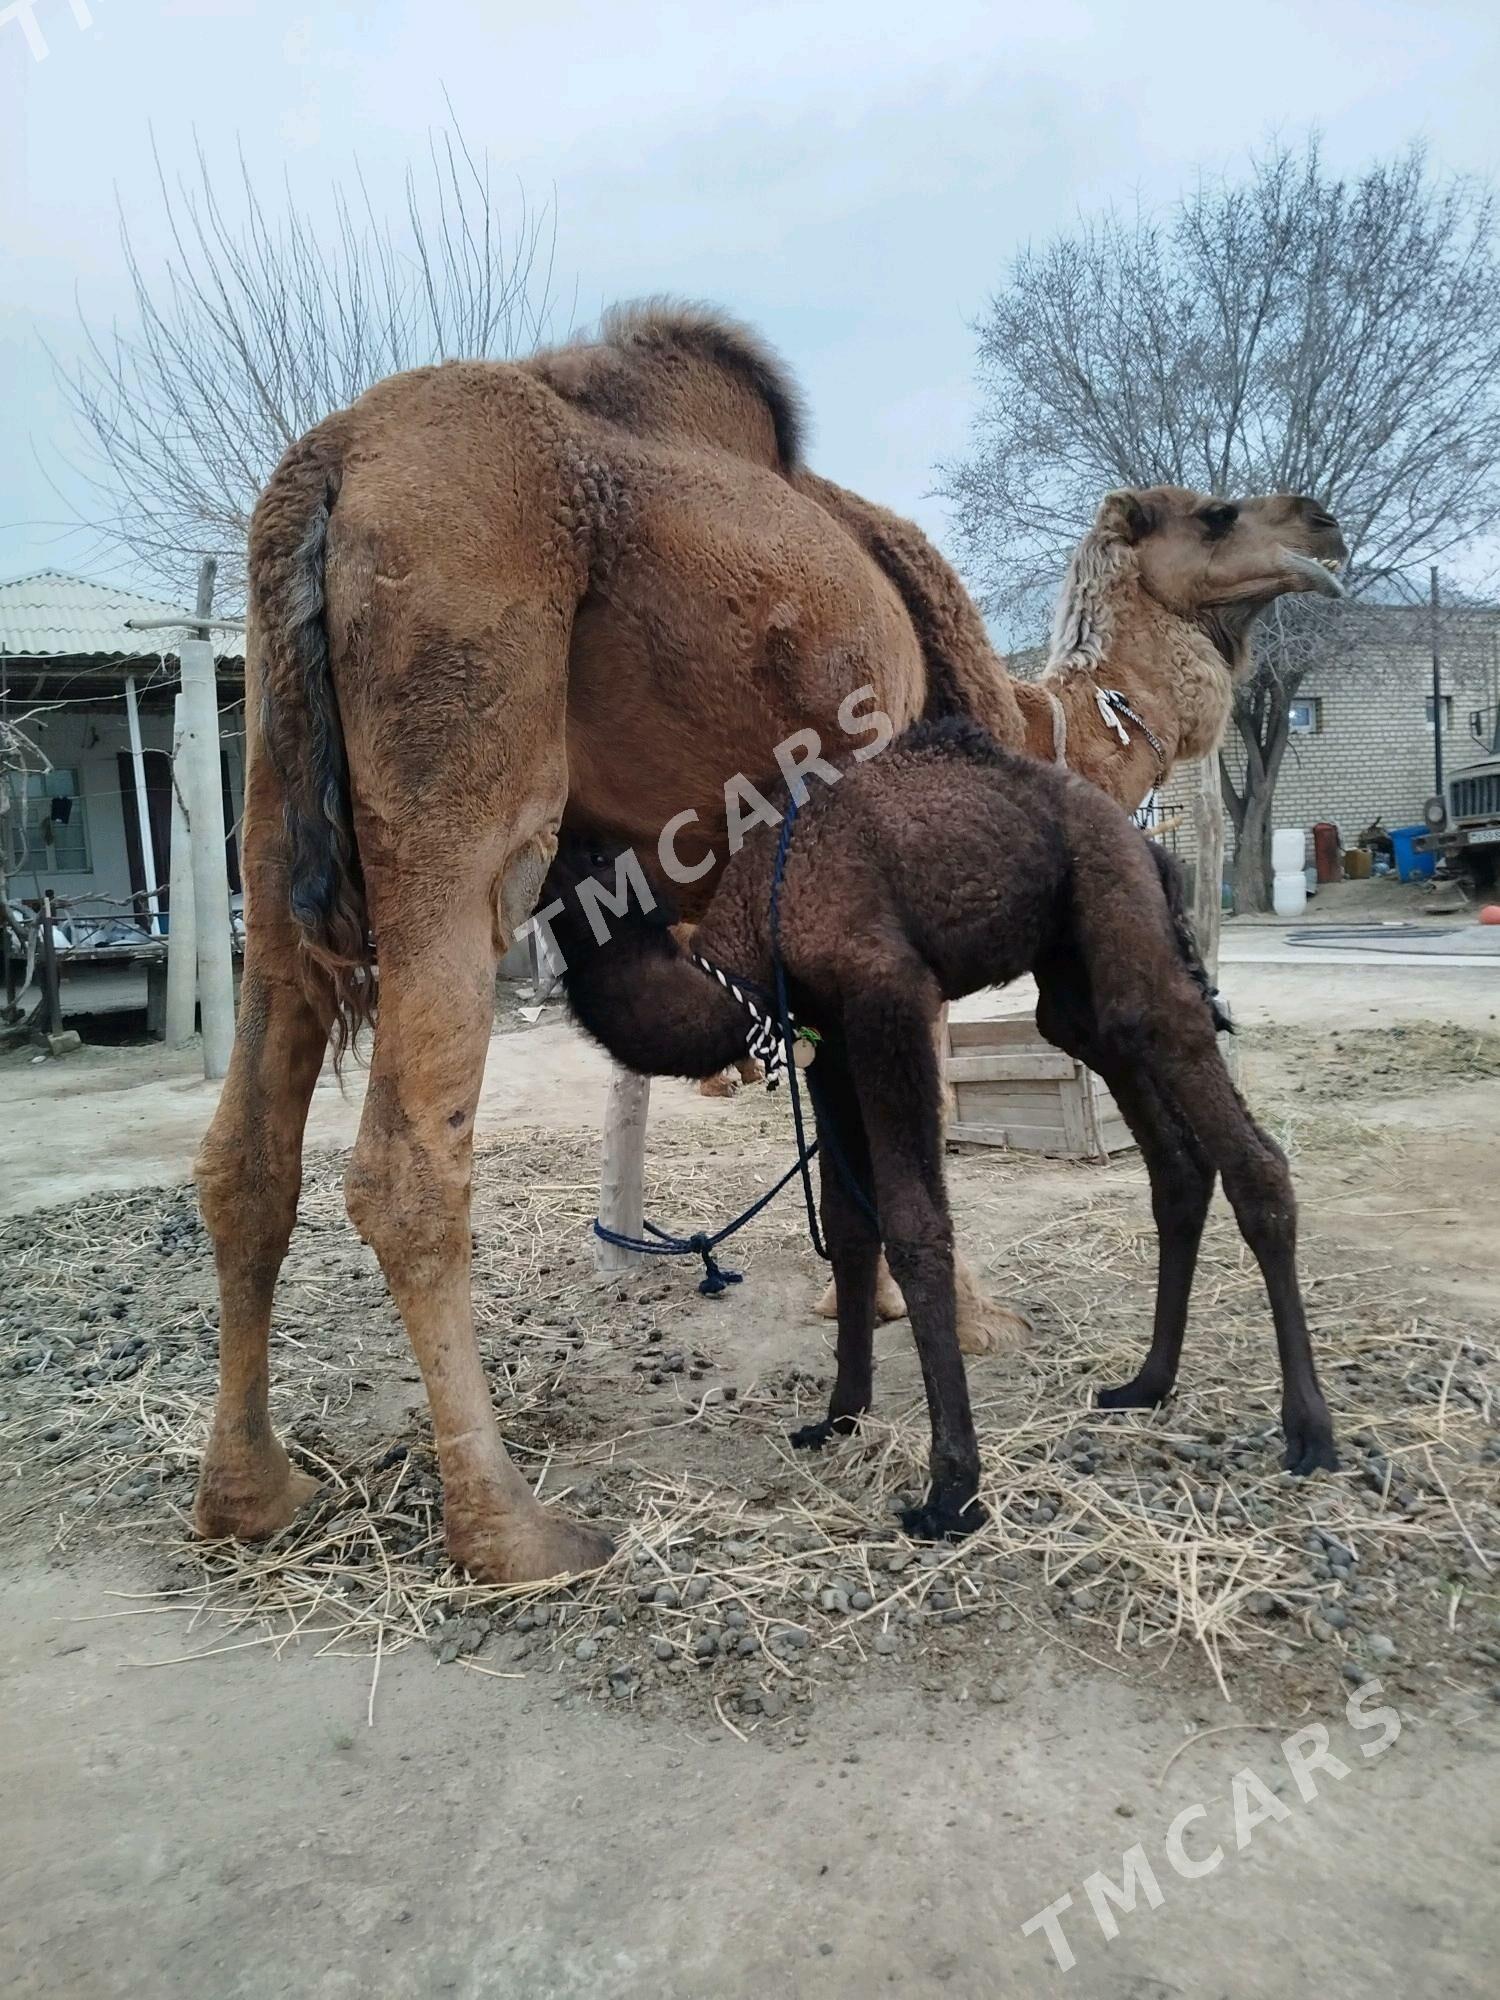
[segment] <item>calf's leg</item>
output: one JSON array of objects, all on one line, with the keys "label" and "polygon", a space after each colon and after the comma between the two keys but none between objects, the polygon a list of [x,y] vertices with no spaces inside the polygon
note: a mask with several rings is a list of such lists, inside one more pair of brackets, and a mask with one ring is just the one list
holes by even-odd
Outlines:
[{"label": "calf's leg", "polygon": [[838,1319],[835,1380],[826,1419],[799,1427],[789,1438],[794,1447],[819,1449],[834,1435],[853,1431],[872,1402],[874,1332],[880,1240],[877,1227],[846,1178],[847,1174],[873,1200],[873,1177],[863,1121],[851,1078],[841,1050],[831,1039],[824,1039],[808,1080],[818,1126],[822,1229],[837,1289]]},{"label": "calf's leg", "polygon": [[1283,1467],[1298,1474],[1337,1469],[1331,1417],[1317,1379],[1296,1268],[1296,1201],[1283,1153],[1253,1119],[1235,1090],[1219,1052],[1207,1013],[1200,1000],[1184,1018],[1152,1022],[1118,1053],[1122,1065],[1134,1061],[1193,1135],[1209,1162],[1217,1168],[1242,1234],[1256,1258],[1268,1292],[1276,1333],[1283,1387],[1282,1420],[1286,1443]]},{"label": "calf's leg", "polygon": [[1128,1383],[1098,1392],[1097,1406],[1103,1409],[1150,1408],[1165,1402],[1176,1382],[1198,1252],[1215,1181],[1215,1170],[1192,1133],[1143,1072],[1124,1061],[1101,1039],[1084,970],[1075,960],[1038,969],[1038,1029],[1047,1039],[1096,1071],[1106,1083],[1139,1146],[1148,1171],[1158,1239],[1158,1276],[1151,1347],[1143,1367]]},{"label": "calf's leg", "polygon": [[923,968],[912,966],[909,989],[884,991],[869,983],[846,1011],[847,1048],[871,1153],[876,1206],[891,1272],[903,1290],[917,1347],[932,1424],[931,1482],[926,1504],[903,1515],[903,1525],[912,1536],[957,1539],[981,1525],[988,1515],[978,1499],[979,1455],[962,1355],[957,1340],[953,1232],[942,1172],[941,1084],[932,1036],[939,998]]},{"label": "calf's leg", "polygon": [[[975,1272],[961,1252],[955,1250],[956,1322],[959,1348],[965,1355],[986,1355],[1014,1348],[1032,1329],[1022,1314],[982,1294]],[[876,1316],[883,1322],[906,1316],[906,1303],[883,1254],[878,1265],[876,1289]],[[948,1007],[942,1006],[932,1028],[940,1083],[944,1127],[954,1115],[957,1100],[944,1072]],[[824,1317],[835,1317],[838,1309],[836,1280],[829,1284],[816,1309]]]}]

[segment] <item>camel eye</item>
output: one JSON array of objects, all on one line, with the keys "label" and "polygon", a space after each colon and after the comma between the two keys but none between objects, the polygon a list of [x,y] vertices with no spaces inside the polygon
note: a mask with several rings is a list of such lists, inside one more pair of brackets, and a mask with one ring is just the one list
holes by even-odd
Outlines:
[{"label": "camel eye", "polygon": [[589,854],[589,862],[591,867],[601,868],[607,866],[609,857],[603,851],[595,850]]},{"label": "camel eye", "polygon": [[1216,502],[1200,510],[1198,517],[1212,539],[1217,539],[1227,534],[1237,521],[1239,510],[1233,503]]}]

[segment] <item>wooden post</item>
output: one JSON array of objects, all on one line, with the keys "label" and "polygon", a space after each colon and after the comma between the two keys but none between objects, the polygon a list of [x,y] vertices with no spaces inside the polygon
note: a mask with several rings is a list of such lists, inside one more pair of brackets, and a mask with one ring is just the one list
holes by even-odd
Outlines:
[{"label": "wooden post", "polygon": [[46,1031],[49,1035],[60,1034],[62,1027],[59,974],[54,935],[54,908],[53,893],[49,890],[44,893],[42,901],[42,956],[44,1004]]},{"label": "wooden post", "polygon": [[125,682],[125,701],[142,864],[148,915],[148,933],[153,936],[160,936],[160,904],[155,852],[148,798],[135,680],[134,675],[127,675]]},{"label": "wooden post", "polygon": [[[612,1074],[607,1101],[603,1139],[599,1218],[609,1229],[638,1238],[642,1235],[644,1214],[644,1153],[649,1107],[650,1079],[619,1067]],[[640,1264],[642,1253],[625,1250],[595,1238],[596,1269],[602,1273],[624,1272]]]},{"label": "wooden post", "polygon": [[[190,820],[198,981],[202,1015],[204,1075],[213,1080],[227,1074],[234,1036],[232,948],[215,668],[212,645],[206,637],[194,637],[181,643],[181,694],[184,722],[181,750],[184,791]],[[208,620],[216,563],[208,557],[200,567],[197,617]]]},{"label": "wooden post", "polygon": [[186,726],[183,699],[180,693],[175,704],[172,762],[172,788],[168,956],[164,1038],[168,1047],[182,1047],[192,1039],[196,1029],[197,983],[197,952],[190,815],[187,808],[182,746]]},{"label": "wooden post", "polygon": [[[0,952],[4,955],[5,978],[5,999],[3,1011],[0,1015],[0,1025],[12,1025],[18,1017],[18,962],[15,949],[18,944],[24,949],[24,940],[12,917],[10,907],[5,896],[5,879],[3,873],[3,854],[0,854]],[[5,827],[0,822],[0,835],[4,835]]]},{"label": "wooden post", "polygon": [[1222,916],[1222,887],[1224,863],[1224,816],[1217,750],[1192,765],[1191,809],[1197,856],[1191,918],[1200,953],[1212,983],[1217,982]]}]

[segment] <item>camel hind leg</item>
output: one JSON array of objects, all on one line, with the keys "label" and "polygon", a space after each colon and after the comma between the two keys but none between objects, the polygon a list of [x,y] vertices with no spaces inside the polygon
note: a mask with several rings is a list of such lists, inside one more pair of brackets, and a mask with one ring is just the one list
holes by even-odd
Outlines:
[{"label": "camel hind leg", "polygon": [[1141,1069],[1123,1060],[1099,1033],[1086,971],[1073,954],[1037,966],[1038,1028],[1047,1039],[1096,1071],[1104,1080],[1138,1144],[1147,1167],[1158,1240],[1158,1275],[1151,1346],[1145,1364],[1129,1382],[1097,1393],[1100,1409],[1153,1408],[1164,1402],[1175,1386],[1201,1239],[1214,1188],[1215,1171],[1192,1133]]},{"label": "camel hind leg", "polygon": [[1106,1079],[1113,1069],[1136,1073],[1185,1133],[1201,1174],[1217,1170],[1242,1235],[1259,1264],[1271,1307],[1282,1377],[1286,1469],[1301,1474],[1337,1467],[1332,1422],[1316,1373],[1296,1266],[1297,1209],[1286,1157],[1246,1110],[1219,1051],[1212,1014],[1184,959],[1155,865],[1142,843],[1120,847],[1074,853],[1077,947],[1088,971]]},{"label": "camel hind leg", "polygon": [[[355,794],[369,819],[360,818],[360,847],[380,971],[380,993],[367,1102],[345,1184],[347,1207],[358,1231],[376,1252],[425,1379],[443,1484],[446,1540],[452,1557],[482,1581],[508,1585],[591,1569],[611,1553],[607,1537],[539,1501],[504,1449],[476,1339],[472,1312],[470,1209],[474,1118],[492,1026],[494,963],[536,901],[555,843],[567,791],[563,706],[566,677],[566,625],[554,608],[522,604],[489,622],[514,642],[503,654],[487,655],[476,641],[465,717],[441,740],[429,738],[417,773],[402,769],[403,738],[368,726],[358,695],[346,708]],[[461,642],[445,635],[442,657],[452,659]]]},{"label": "camel hind leg", "polygon": [[195,1171],[202,1212],[212,1239],[220,1292],[220,1385],[194,1506],[194,1524],[203,1536],[259,1539],[285,1526],[315,1489],[315,1480],[293,1468],[272,1427],[269,1410],[269,1335],[274,1291],[295,1220],[301,1182],[301,1147],[307,1111],[326,1047],[331,1015],[307,994],[299,977],[299,946],[289,915],[278,796],[264,757],[252,756],[248,782],[242,859],[248,895],[246,953],[233,1054],[218,1106],[199,1151]]}]

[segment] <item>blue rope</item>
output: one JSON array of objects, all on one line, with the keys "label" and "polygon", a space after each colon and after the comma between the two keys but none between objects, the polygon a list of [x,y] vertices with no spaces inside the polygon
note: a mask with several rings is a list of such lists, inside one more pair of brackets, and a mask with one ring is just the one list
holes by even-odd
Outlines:
[{"label": "blue rope", "polygon": [[[712,1254],[716,1247],[761,1213],[799,1171],[805,1172],[805,1161],[801,1156],[771,1188],[756,1199],[745,1211],[713,1234],[698,1232],[688,1237],[673,1236],[646,1219],[642,1224],[650,1239],[632,1237],[610,1229],[596,1218],[592,1226],[596,1237],[617,1247],[643,1254],[671,1256],[693,1254],[703,1257],[705,1273],[697,1289],[706,1297],[720,1296],[731,1284],[741,1283],[743,1274],[721,1266]],[[808,1156],[817,1152],[816,1140]]]},{"label": "blue rope", "polygon": [[[779,948],[780,891],[799,805],[794,795],[789,797],[772,874],[769,919],[777,1022],[784,1047],[798,1156],[789,1170],[741,1214],[712,1235],[701,1231],[685,1238],[674,1235],[643,1219],[646,1237],[637,1238],[611,1229],[596,1217],[592,1227],[597,1238],[616,1247],[646,1255],[700,1255],[704,1261],[704,1276],[697,1287],[702,1296],[720,1296],[730,1285],[742,1282],[743,1274],[720,1266],[712,1252],[764,1209],[796,1175],[801,1174],[811,1242],[819,1259],[830,1261],[821,1233],[809,1166],[821,1143],[807,1140],[794,1052],[795,1036],[789,1010],[785,972]],[[877,1213],[824,1122],[830,1153],[843,1180],[878,1231]]]},{"label": "blue rope", "polygon": [[807,1148],[784,965],[780,950],[780,892],[798,809],[795,792],[790,790],[774,864],[770,890],[769,931],[777,1018],[785,1050],[789,1093],[793,1117],[810,1239],[816,1255],[826,1262],[830,1258],[821,1233],[809,1165],[810,1154]]}]

